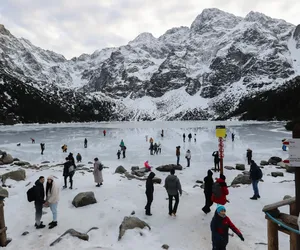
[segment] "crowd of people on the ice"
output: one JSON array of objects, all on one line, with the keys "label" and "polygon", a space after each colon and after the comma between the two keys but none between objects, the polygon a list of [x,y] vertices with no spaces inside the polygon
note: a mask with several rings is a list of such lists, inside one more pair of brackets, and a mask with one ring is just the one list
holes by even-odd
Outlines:
[{"label": "crowd of people on the ice", "polygon": [[[217,206],[210,225],[211,227],[213,250],[225,250],[228,243],[229,228],[235,233],[244,241],[243,235],[235,226],[226,214],[226,208],[224,207],[228,201],[227,197],[229,194],[225,175],[221,173],[219,177],[214,180],[213,176],[213,172],[220,172],[220,156],[219,151],[212,152],[214,167],[207,171],[207,175],[204,179],[203,185],[205,200],[205,204],[202,210],[205,214],[211,213],[211,206],[215,203]],[[48,176],[46,186],[44,187],[45,178],[41,175],[33,187],[29,189],[27,193],[28,201],[34,201],[35,207],[35,227],[38,229],[46,227],[41,220],[43,207],[50,207],[53,218],[49,225],[49,229],[53,228],[57,226],[57,206],[59,199],[59,188],[53,176]],[[168,215],[175,217],[176,215],[182,190],[181,184],[179,178],[175,175],[175,171],[173,168],[166,178],[164,184],[168,197]],[[258,184],[262,176],[262,171],[252,159],[252,150],[248,148],[246,152],[247,161],[250,166],[250,176],[252,183],[254,195],[249,199],[256,200],[260,198]],[[145,171],[150,172],[146,181],[146,194],[147,202],[145,208],[145,214],[151,217],[151,206],[154,196],[154,188],[153,179],[155,175],[147,159],[144,163]],[[69,189],[73,189],[73,179],[76,169],[75,159],[71,152],[65,159],[63,171],[64,183],[63,189],[67,188],[69,183]],[[96,187],[103,185],[103,178],[102,171],[104,167],[97,157],[94,160],[94,165],[93,174]],[[161,142],[154,142],[153,136],[149,138],[149,147],[150,155],[154,155],[161,154]],[[120,159],[121,155],[126,159],[126,147],[123,138],[119,145],[120,148],[117,152],[117,158]],[[175,154],[176,158],[176,164],[180,165],[181,146],[176,146]],[[191,151],[189,148],[184,155],[187,161],[187,167],[190,167],[191,159]],[[77,153],[76,158],[77,164],[82,161],[81,153]],[[68,146],[64,143],[61,148],[64,153],[68,151]],[[40,143],[42,156],[45,149],[45,143]],[[88,148],[88,141],[86,137],[84,140],[84,148]],[[191,142],[193,137],[191,132],[187,136],[189,142]],[[187,137],[184,132],[182,136],[184,143]],[[165,137],[164,130],[161,130],[161,138]],[[232,143],[235,139],[235,134],[232,132]],[[103,130],[103,136],[106,136],[106,130]],[[146,141],[148,143],[148,135],[145,135]],[[35,144],[35,139],[31,138],[32,143]],[[196,134],[194,134],[194,142],[196,142]],[[172,203],[175,199],[175,204]]]}]

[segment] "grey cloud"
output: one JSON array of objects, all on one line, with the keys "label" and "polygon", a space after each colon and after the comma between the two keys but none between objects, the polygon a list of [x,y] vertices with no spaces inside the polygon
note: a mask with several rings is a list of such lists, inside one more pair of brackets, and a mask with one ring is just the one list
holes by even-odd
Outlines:
[{"label": "grey cloud", "polygon": [[34,44],[45,49],[49,49],[62,54],[69,58],[74,56],[78,56],[82,53],[92,53],[96,50],[109,46],[118,46],[127,44],[128,41],[133,40],[140,32],[151,32],[157,37],[161,35],[167,30],[173,27],[180,26],[190,26],[197,15],[201,13],[204,8],[216,7],[240,16],[244,16],[252,10],[262,12],[270,16],[283,19],[296,24],[300,22],[297,11],[300,9],[300,1],[290,0],[283,1],[279,0],[215,0],[201,1],[187,0],[183,1],[165,0],[164,1],[158,0],[114,0],[90,0],[86,1],[76,0],[53,0],[49,1],[31,0],[2,0],[0,8],[0,23],[3,23],[15,36],[27,38]]}]

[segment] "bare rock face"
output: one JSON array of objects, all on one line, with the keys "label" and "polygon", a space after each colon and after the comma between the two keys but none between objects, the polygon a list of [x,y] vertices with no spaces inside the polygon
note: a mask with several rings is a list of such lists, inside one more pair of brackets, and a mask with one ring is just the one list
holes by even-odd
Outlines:
[{"label": "bare rock face", "polygon": [[151,227],[145,222],[136,217],[129,216],[125,216],[127,217],[124,217],[123,221],[120,226],[119,229],[119,235],[118,240],[122,240],[121,239],[124,235],[126,230],[131,229],[138,228],[142,229],[146,227],[148,227],[150,231],[151,229]]},{"label": "bare rock face", "polygon": [[72,202],[73,205],[77,208],[77,207],[81,207],[96,203],[97,203],[97,200],[96,200],[93,192],[83,192],[78,194],[77,194],[74,198]]},{"label": "bare rock face", "polygon": [[156,170],[160,171],[161,172],[169,172],[173,169],[178,170],[182,170],[182,166],[180,165],[173,164],[169,164],[167,165],[163,165],[156,168]]}]

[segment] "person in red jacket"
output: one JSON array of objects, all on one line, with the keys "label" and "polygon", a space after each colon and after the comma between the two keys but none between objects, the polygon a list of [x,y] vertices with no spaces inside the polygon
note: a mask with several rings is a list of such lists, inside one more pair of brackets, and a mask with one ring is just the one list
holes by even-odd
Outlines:
[{"label": "person in red jacket", "polygon": [[103,130],[103,135],[106,136],[106,130]]},{"label": "person in red jacket", "polygon": [[226,182],[225,183],[226,177],[222,174],[220,174],[220,179],[219,177],[213,185],[212,194],[212,202],[223,205],[225,205],[227,201],[227,199],[226,197],[229,193]]},{"label": "person in red jacket", "polygon": [[226,210],[224,206],[221,205],[217,207],[215,214],[212,220],[210,225],[212,234],[212,242],[213,250],[225,250],[229,240],[228,234],[229,228],[236,234],[237,234],[239,238],[244,242],[244,238],[242,234],[231,221],[229,217],[226,216]]}]

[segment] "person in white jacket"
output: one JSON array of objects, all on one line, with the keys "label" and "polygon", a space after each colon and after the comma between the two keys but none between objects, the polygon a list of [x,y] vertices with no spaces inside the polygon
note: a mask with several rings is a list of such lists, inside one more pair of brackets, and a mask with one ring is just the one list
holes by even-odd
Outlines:
[{"label": "person in white jacket", "polygon": [[191,154],[190,150],[187,150],[185,157],[187,160],[187,167],[190,167],[190,164]]},{"label": "person in white jacket", "polygon": [[55,181],[53,176],[49,176],[47,179],[46,190],[46,202],[45,206],[49,206],[51,210],[53,217],[53,221],[49,223],[49,229],[53,228],[57,226],[57,207],[59,199],[59,188]]}]

